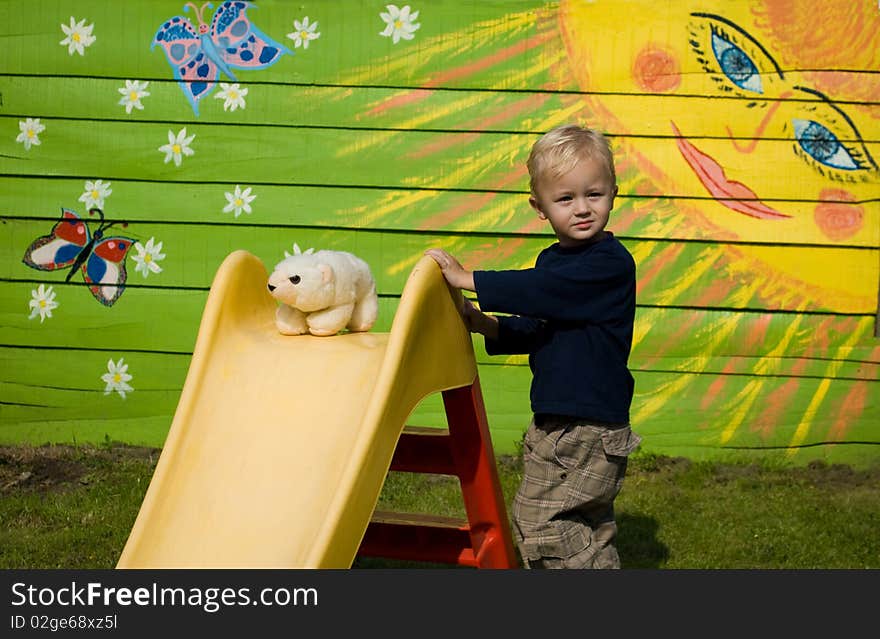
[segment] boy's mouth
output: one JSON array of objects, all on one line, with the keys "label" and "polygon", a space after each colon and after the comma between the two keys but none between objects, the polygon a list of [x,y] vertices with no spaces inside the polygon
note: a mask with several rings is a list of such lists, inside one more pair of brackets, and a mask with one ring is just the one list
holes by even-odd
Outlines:
[{"label": "boy's mouth", "polygon": [[711,157],[698,149],[682,136],[675,123],[671,122],[672,129],[677,137],[676,142],[682,155],[707,190],[719,203],[732,210],[753,217],[763,219],[775,219],[790,218],[791,216],[775,210],[760,201],[755,193],[748,187],[740,182],[727,179],[723,167]]}]

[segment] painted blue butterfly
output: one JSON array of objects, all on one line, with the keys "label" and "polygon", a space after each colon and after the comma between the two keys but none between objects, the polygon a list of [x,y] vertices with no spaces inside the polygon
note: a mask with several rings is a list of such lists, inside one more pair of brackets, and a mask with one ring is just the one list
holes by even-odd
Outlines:
[{"label": "painted blue butterfly", "polygon": [[124,261],[135,240],[123,237],[104,237],[104,232],[117,222],[105,222],[103,212],[95,207],[89,210],[90,215],[97,214],[100,219],[99,227],[92,233],[87,223],[71,210],[62,207],[62,219],[54,226],[49,234],[38,238],[26,249],[22,262],[35,269],[49,271],[70,267],[70,271],[64,281],[69,282],[75,272],[80,269],[92,295],[105,306],[112,306],[122,294],[127,277]]},{"label": "painted blue butterfly", "polygon": [[151,48],[161,45],[177,80],[197,116],[199,100],[208,95],[214,87],[221,71],[232,80],[236,80],[231,68],[261,69],[276,63],[283,54],[294,54],[287,47],[273,40],[254,26],[246,15],[246,10],[251,7],[256,8],[252,3],[240,0],[221,3],[212,17],[210,28],[203,18],[203,11],[214,6],[207,2],[200,8],[191,2],[184,6],[184,12],[193,7],[199,24],[197,31],[188,19],[182,16],[173,17],[161,26],[154,37]]}]

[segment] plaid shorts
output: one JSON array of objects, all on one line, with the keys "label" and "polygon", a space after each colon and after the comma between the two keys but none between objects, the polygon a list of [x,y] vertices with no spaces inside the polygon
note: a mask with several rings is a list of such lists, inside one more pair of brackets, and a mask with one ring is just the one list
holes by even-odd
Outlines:
[{"label": "plaid shorts", "polygon": [[591,423],[569,417],[544,416],[532,420],[524,438],[524,476],[513,503],[513,531],[526,568],[620,568],[620,561],[614,542],[617,530],[614,518],[613,503],[622,486],[629,454],[635,450],[642,439],[627,425],[611,425]]}]

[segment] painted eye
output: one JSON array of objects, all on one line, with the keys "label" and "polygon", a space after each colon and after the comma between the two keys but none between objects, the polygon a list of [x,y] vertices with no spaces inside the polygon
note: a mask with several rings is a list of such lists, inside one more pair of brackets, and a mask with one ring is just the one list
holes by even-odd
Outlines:
[{"label": "painted eye", "polygon": [[291,277],[290,276],[289,280],[293,285],[297,285],[301,281],[301,277],[299,275],[295,275]]},{"label": "painted eye", "polygon": [[713,29],[711,40],[712,49],[722,71],[734,84],[743,89],[757,93],[763,93],[763,84],[757,68],[751,58],[738,46]]},{"label": "painted eye", "polygon": [[835,134],[821,124],[811,120],[792,119],[796,139],[801,148],[811,157],[822,164],[836,169],[851,170],[862,168],[853,158],[847,150],[840,142]]}]

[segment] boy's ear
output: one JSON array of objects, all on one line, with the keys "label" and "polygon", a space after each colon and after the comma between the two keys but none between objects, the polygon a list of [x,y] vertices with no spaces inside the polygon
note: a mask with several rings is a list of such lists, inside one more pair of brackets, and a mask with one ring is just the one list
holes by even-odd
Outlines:
[{"label": "boy's ear", "polygon": [[529,202],[530,206],[534,209],[538,216],[541,220],[547,219],[546,216],[541,209],[538,200],[533,196],[529,196]]}]

